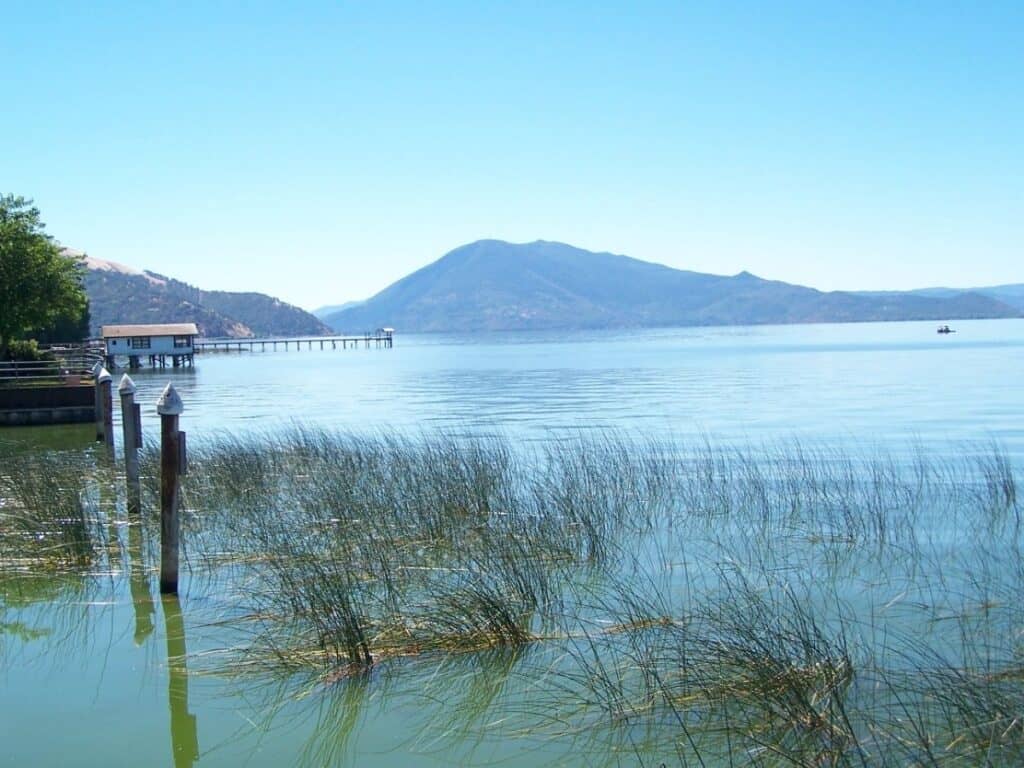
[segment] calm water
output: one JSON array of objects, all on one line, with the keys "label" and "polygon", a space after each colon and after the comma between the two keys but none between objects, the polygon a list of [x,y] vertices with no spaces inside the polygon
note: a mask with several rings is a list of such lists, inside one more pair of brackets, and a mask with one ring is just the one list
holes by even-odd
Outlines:
[{"label": "calm water", "polygon": [[398,336],[393,350],[303,351],[199,356],[194,371],[142,371],[134,376],[150,436],[156,429],[155,401],[168,381],[174,382],[187,406],[181,423],[193,441],[219,431],[241,433],[297,421],[353,431],[377,430],[502,432],[542,439],[550,431],[612,428],[723,441],[772,441],[794,437],[843,443],[900,445],[915,439],[938,450],[950,442],[996,439],[1012,455],[1024,453],[1024,321],[960,321],[955,335],[938,336],[933,322],[681,329],[563,334],[525,333],[466,336]]},{"label": "calm water", "polygon": [[[393,349],[201,355],[194,371],[141,371],[135,376],[148,439],[154,440],[158,426],[154,404],[164,384],[173,380],[187,406],[181,422],[192,443],[220,433],[241,434],[297,422],[361,432],[498,432],[537,441],[563,430],[611,429],[722,442],[772,442],[796,438],[836,445],[881,446],[897,452],[917,443],[938,454],[955,454],[966,443],[998,442],[1019,465],[1024,448],[1024,321],[964,321],[948,338],[936,334],[934,322],[835,325],[444,337],[399,335]],[[458,681],[474,672],[456,669],[444,685],[436,678],[416,680],[414,693],[382,671],[363,686],[348,686],[336,696],[296,702],[270,686],[251,687],[222,677],[189,675],[175,658],[186,649],[193,659],[225,642],[215,623],[231,602],[231,594],[208,595],[186,581],[180,606],[151,594],[125,530],[110,522],[118,548],[110,574],[98,579],[22,580],[0,608],[1,718],[0,763],[10,765],[234,765],[341,764],[358,754],[358,765],[479,764],[530,765],[563,757],[571,746],[476,737],[441,748],[437,713],[421,708],[424,690],[438,701],[461,694]],[[89,428],[0,430],[0,442],[46,449],[91,445]]]}]

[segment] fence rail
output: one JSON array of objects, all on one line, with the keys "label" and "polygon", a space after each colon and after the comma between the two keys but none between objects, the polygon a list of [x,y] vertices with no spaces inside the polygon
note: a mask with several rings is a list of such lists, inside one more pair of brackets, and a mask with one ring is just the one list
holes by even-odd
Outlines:
[{"label": "fence rail", "polygon": [[94,345],[57,345],[41,349],[50,359],[31,361],[0,361],[0,386],[31,382],[48,383],[57,383],[77,377],[91,374],[94,364],[103,360],[102,348]]}]

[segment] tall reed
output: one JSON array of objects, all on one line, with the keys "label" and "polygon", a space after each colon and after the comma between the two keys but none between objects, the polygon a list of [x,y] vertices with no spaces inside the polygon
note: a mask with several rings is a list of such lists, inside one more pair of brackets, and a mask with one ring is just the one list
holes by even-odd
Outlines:
[{"label": "tall reed", "polygon": [[[313,670],[324,685],[353,679],[356,691],[375,685],[368,670],[454,669],[454,659],[503,658],[472,685],[477,695],[450,698],[450,723],[516,722],[515,733],[622,745],[640,761],[665,764],[848,765],[1017,764],[1024,755],[1024,663],[1020,634],[1024,621],[1024,553],[1015,467],[995,446],[971,447],[961,460],[932,460],[921,447],[901,454],[842,451],[794,442],[748,448],[652,441],[619,434],[555,436],[545,444],[520,446],[500,438],[467,439],[445,436],[341,435],[300,426],[282,433],[212,440],[194,446],[182,499],[190,563],[214,573],[228,565],[230,591],[216,589],[249,631],[241,668],[284,673]],[[0,540],[17,543],[33,532],[60,542],[53,561],[86,563],[97,552],[92,498],[79,469],[54,465],[3,474]],[[151,452],[144,461],[148,506],[153,506],[156,466]]]}]

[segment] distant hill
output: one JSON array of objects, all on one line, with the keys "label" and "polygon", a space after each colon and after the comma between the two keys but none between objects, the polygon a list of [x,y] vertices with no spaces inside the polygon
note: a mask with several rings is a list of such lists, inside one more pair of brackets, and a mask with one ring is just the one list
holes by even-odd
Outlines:
[{"label": "distant hill", "polygon": [[86,269],[84,284],[90,301],[91,333],[98,336],[103,325],[114,324],[196,322],[202,335],[212,337],[233,337],[315,335],[332,333],[329,327],[304,310],[264,294],[205,291],[183,282],[153,272],[140,270],[122,264],[84,256]]},{"label": "distant hill", "polygon": [[560,243],[540,241],[523,245],[485,239],[457,248],[435,262],[403,278],[361,304],[329,314],[323,319],[338,331],[356,332],[389,325],[400,331],[448,331],[714,325],[1011,317],[1022,316],[1022,309],[981,293],[964,292],[948,297],[896,293],[873,295],[845,292],[822,292],[811,288],[763,279],[746,272],[729,277],[674,269],[620,255],[591,252]]},{"label": "distant hill", "polygon": [[313,310],[312,314],[321,320],[331,315],[346,309],[360,305],[365,302],[359,301],[350,301],[339,304],[324,306]]},{"label": "distant hill", "polygon": [[1009,284],[985,288],[975,289],[974,292],[989,296],[1003,302],[1024,312],[1024,284]]},{"label": "distant hill", "polygon": [[[1008,284],[1003,285],[962,289],[958,289],[943,287],[917,289],[906,292],[912,295],[948,298],[952,298],[969,294],[976,294],[994,299],[1024,312],[1024,284]],[[901,292],[871,291],[857,292],[862,295],[873,296],[887,296],[897,294]]]}]

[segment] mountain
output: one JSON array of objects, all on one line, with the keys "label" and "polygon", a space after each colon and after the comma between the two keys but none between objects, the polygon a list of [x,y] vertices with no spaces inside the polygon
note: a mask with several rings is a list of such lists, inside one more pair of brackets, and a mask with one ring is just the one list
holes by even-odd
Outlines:
[{"label": "mountain", "polygon": [[202,335],[210,337],[232,337],[321,335],[333,332],[315,317],[301,309],[264,294],[206,291],[166,276],[91,257],[66,249],[67,253],[82,257],[85,265],[84,285],[90,301],[91,333],[98,336],[103,325],[114,324],[196,322]]},{"label": "mountain", "polygon": [[1024,312],[1024,284],[1009,284],[976,289],[975,292],[994,298],[1004,303],[1014,307]]},{"label": "mountain", "polygon": [[847,292],[828,292],[761,278],[747,272],[724,276],[680,270],[611,253],[594,253],[557,242],[515,244],[494,240],[482,240],[455,249],[437,261],[401,279],[361,304],[326,315],[325,321],[338,331],[358,332],[388,325],[403,331],[451,331],[714,325],[1008,317],[1022,316],[1022,310],[989,296],[967,291],[948,298],[900,293],[869,295]]},{"label": "mountain", "polygon": [[[976,294],[994,299],[1024,312],[1024,284],[1008,284],[1003,285],[962,289],[940,287],[917,289],[905,292],[914,295],[949,298],[971,294]],[[857,292],[862,295],[877,296],[893,295],[900,292],[872,291]]]},{"label": "mountain", "polygon": [[328,316],[349,308],[361,305],[363,301],[349,301],[340,304],[324,306],[313,310],[311,314],[322,320]]}]

